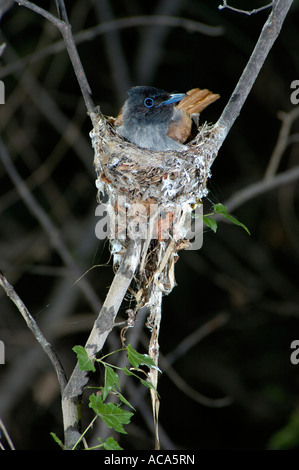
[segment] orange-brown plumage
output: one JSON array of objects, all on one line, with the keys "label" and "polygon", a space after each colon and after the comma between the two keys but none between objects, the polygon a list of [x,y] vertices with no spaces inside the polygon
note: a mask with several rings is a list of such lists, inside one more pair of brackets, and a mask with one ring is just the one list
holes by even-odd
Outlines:
[{"label": "orange-brown plumage", "polygon": [[175,112],[179,111],[179,117],[172,120],[169,127],[168,136],[181,143],[184,143],[192,137],[192,129],[198,126],[197,122],[199,113],[221,96],[213,93],[207,89],[194,88],[187,92],[187,97],[178,103],[175,108]]}]

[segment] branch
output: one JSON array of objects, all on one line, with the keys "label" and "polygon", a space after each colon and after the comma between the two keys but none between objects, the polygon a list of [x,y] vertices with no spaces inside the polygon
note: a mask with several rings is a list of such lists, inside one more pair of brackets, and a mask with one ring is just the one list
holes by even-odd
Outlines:
[{"label": "branch", "polygon": [[[1,418],[0,419],[0,439],[1,439],[2,435],[4,436],[8,445],[10,450],[15,450],[15,447],[5,426]],[[5,449],[1,441],[1,440],[0,441],[0,450],[5,450]]]},{"label": "branch", "polygon": [[287,113],[281,111],[278,116],[281,119],[282,123],[278,138],[268,166],[265,175],[265,180],[273,177],[277,170],[282,156],[287,146],[290,141],[290,131],[293,123],[299,116],[299,105],[291,111]]},{"label": "branch", "polygon": [[223,4],[218,6],[219,11],[220,10],[224,9],[228,9],[235,12],[240,13],[242,13],[250,16],[250,15],[258,13],[272,6],[273,4],[273,2],[270,3],[259,8],[249,11],[240,9],[227,5],[227,1],[225,0],[223,0]]},{"label": "branch", "polygon": [[[94,40],[98,35],[102,35],[128,28],[134,28],[142,26],[162,26],[177,27],[185,29],[188,33],[200,33],[211,36],[221,36],[224,32],[224,27],[220,26],[211,26],[192,20],[180,17],[176,17],[159,15],[149,15],[147,16],[134,16],[127,18],[120,18],[108,21],[78,32],[73,35],[75,42],[77,46],[84,42]],[[21,68],[25,68],[29,62],[31,64],[52,54],[55,54],[65,50],[65,41],[61,39],[50,45],[46,46],[11,63],[1,67],[0,74],[1,79]],[[1,46],[0,47],[0,57],[1,55]],[[3,48],[6,47],[4,43]]]},{"label": "branch", "polygon": [[3,43],[1,44],[0,45],[0,59],[2,55],[3,54],[6,47],[6,45],[7,44]]},{"label": "branch", "polygon": [[[17,171],[1,139],[0,140],[0,158],[11,180],[14,184],[17,191],[29,210],[38,221],[48,236],[52,246],[58,253],[65,264],[77,279],[82,274],[73,259],[68,248],[65,244],[58,229],[30,191],[25,183]],[[99,307],[99,302],[95,293],[89,284],[84,278],[78,285],[96,312]]]},{"label": "branch", "polygon": [[50,343],[46,340],[34,319],[26,307],[23,302],[14,289],[12,285],[10,285],[4,275],[0,271],[0,284],[3,288],[8,296],[13,302],[16,306],[26,322],[27,325],[34,335],[51,361],[55,369],[61,388],[62,393],[67,383],[66,375],[59,359]]},{"label": "branch", "polygon": [[[114,326],[115,318],[132,280],[140,260],[141,244],[131,240],[118,270],[114,278],[104,303],[98,316],[85,346],[90,358],[94,359],[100,350],[102,349],[108,335]],[[80,437],[80,403],[84,388],[88,382],[89,378],[88,373],[80,370],[77,364],[63,393],[62,402],[62,407],[65,437],[65,445],[67,449],[72,449]]]},{"label": "branch", "polygon": [[236,86],[234,91],[220,117],[218,121],[215,125],[215,128],[220,128],[222,132],[219,141],[219,147],[221,146],[232,126],[240,113],[250,91],[254,84],[268,54],[279,34],[285,18],[292,4],[292,0],[277,0],[274,5],[272,11],[267,20],[263,28],[257,43],[249,60]]},{"label": "branch", "polygon": [[246,202],[259,195],[281,186],[291,183],[299,179],[299,166],[297,166],[270,178],[261,180],[261,181],[254,183],[239,191],[235,192],[233,196],[224,203],[228,210],[230,212],[234,210],[239,207]]},{"label": "branch", "polygon": [[26,7],[39,14],[51,22],[58,28],[62,35],[65,42],[65,45],[74,69],[88,113],[93,113],[95,106],[91,97],[91,90],[82,65],[75,43],[67,16],[65,6],[63,0],[56,0],[57,9],[61,19],[56,17],[47,11],[31,2],[24,0],[14,0],[18,5]]},{"label": "branch", "polygon": [[278,138],[267,168],[264,179],[248,186],[235,193],[225,204],[228,210],[232,211],[246,202],[259,195],[284,185],[291,183],[299,178],[299,166],[296,166],[286,171],[275,175],[277,169],[282,156],[284,153],[287,147],[292,141],[290,134],[292,124],[299,116],[299,106],[298,106],[288,113],[282,112],[279,113],[279,117],[282,119],[282,123]]}]

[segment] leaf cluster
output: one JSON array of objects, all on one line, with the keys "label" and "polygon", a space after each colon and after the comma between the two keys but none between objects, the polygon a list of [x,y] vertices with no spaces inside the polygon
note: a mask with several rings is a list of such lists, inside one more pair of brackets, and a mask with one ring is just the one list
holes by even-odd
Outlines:
[{"label": "leaf cluster", "polygon": [[214,232],[216,232],[218,227],[217,221],[215,220],[214,216],[218,214],[222,216],[227,220],[236,225],[241,227],[250,235],[248,228],[235,217],[229,214],[227,209],[226,206],[225,206],[220,203],[218,203],[213,205],[213,212],[209,214],[204,215],[203,218],[203,222]]},{"label": "leaf cluster", "polygon": [[[79,367],[81,371],[96,372],[95,363],[100,363],[104,368],[104,385],[97,388],[96,392],[91,394],[89,398],[89,406],[95,413],[95,417],[81,436],[80,441],[76,442],[75,449],[83,437],[98,417],[102,419],[108,427],[119,433],[127,434],[123,426],[129,424],[136,410],[122,394],[119,381],[118,371],[124,372],[127,376],[134,376],[145,386],[149,388],[153,388],[153,384],[148,379],[148,374],[142,366],[146,366],[148,369],[156,367],[150,356],[146,354],[140,354],[129,345],[119,351],[125,351],[131,367],[118,367],[107,363],[105,359],[113,353],[108,354],[98,359],[90,359],[88,352],[84,347],[77,345],[72,349],[76,354]],[[106,450],[122,450],[117,441],[112,437],[108,437],[104,442],[98,437],[99,445],[92,449],[102,447]],[[51,433],[54,440],[63,448],[63,444],[55,434]],[[116,397],[116,403],[107,401],[111,396]],[[145,375],[147,379],[140,378],[140,373]]]}]

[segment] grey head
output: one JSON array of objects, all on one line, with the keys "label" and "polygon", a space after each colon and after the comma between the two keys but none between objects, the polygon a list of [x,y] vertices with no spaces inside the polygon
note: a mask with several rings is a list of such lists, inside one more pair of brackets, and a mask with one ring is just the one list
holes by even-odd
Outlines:
[{"label": "grey head", "polygon": [[154,87],[144,86],[137,86],[129,90],[129,96],[122,109],[122,117],[123,121],[122,125],[118,128],[118,132],[129,141],[140,147],[152,150],[163,151],[173,150],[180,151],[185,150],[187,147],[167,136],[169,126],[174,116],[174,104],[184,98],[186,94],[172,94]]}]

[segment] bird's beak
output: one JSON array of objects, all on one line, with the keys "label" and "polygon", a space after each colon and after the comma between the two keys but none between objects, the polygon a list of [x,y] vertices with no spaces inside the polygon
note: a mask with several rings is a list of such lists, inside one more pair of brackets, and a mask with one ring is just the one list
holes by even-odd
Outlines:
[{"label": "bird's beak", "polygon": [[182,93],[178,93],[180,94],[171,94],[169,99],[166,100],[160,103],[157,107],[164,105],[166,105],[177,102],[181,101],[183,99],[189,95]]}]

